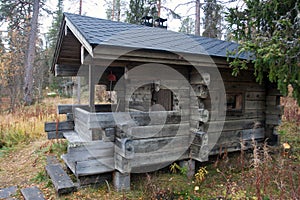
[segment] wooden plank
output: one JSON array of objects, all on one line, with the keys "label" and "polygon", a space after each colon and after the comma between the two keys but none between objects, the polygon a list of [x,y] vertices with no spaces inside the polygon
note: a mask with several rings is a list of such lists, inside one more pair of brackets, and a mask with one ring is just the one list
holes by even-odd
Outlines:
[{"label": "wooden plank", "polygon": [[269,125],[280,125],[281,121],[281,115],[279,115],[273,114],[275,115],[268,114],[266,117],[266,124]]},{"label": "wooden plank", "polygon": [[81,128],[78,126],[86,126],[87,130],[94,129],[100,129],[111,128],[116,126],[116,122],[125,124],[131,121],[136,123],[136,126],[141,126],[148,125],[151,120],[151,124],[162,124],[162,116],[166,116],[166,124],[170,124],[183,122],[187,120],[183,117],[181,112],[175,111],[164,111],[142,112],[120,112],[110,113],[112,112],[104,113],[91,113],[87,111],[77,108],[75,111],[75,129],[77,125],[78,130]]},{"label": "wooden plank", "polygon": [[265,86],[255,82],[248,82],[250,83],[244,82],[239,82],[238,84],[235,82],[226,82],[226,80],[224,80],[224,84],[225,86],[226,92],[235,92],[239,91],[248,92],[265,92]]},{"label": "wooden plank", "polygon": [[47,163],[48,165],[53,164],[59,164],[59,162],[57,158],[55,157],[57,156],[51,155],[47,155]]},{"label": "wooden plank", "polygon": [[191,140],[190,135],[186,136],[169,137],[161,138],[155,138],[143,139],[135,140],[121,139],[117,139],[115,143],[115,152],[126,158],[132,158],[137,156],[141,156],[143,155],[147,157],[149,155],[153,153],[159,153],[157,152],[168,153],[174,151],[174,149],[186,149],[190,146],[191,142]]},{"label": "wooden plank", "polygon": [[51,179],[56,191],[59,195],[68,193],[73,192],[76,188],[73,182],[67,174],[62,168],[60,164],[57,164],[53,165],[48,165],[46,166],[46,170]]},{"label": "wooden plank", "polygon": [[62,155],[61,156],[61,157],[64,162],[70,171],[75,175],[76,171],[75,170],[75,161],[71,159],[72,158],[67,155],[69,154],[64,154]]},{"label": "wooden plank", "polygon": [[45,125],[45,132],[59,131],[68,130],[73,130],[74,128],[74,124],[73,122],[65,121],[63,122],[59,122],[58,124],[55,122],[46,122]]},{"label": "wooden plank", "polygon": [[36,186],[34,186],[30,187],[21,189],[21,192],[25,200],[45,200],[45,198],[41,190]]},{"label": "wooden plank", "polygon": [[75,175],[78,176],[83,176],[99,174],[109,172],[111,172],[115,170],[114,163],[114,157],[107,158],[107,157],[105,158],[80,161],[77,161],[75,167]]},{"label": "wooden plank", "polygon": [[282,106],[273,106],[267,105],[266,110],[266,114],[277,115],[275,114],[279,115],[283,115],[284,113],[284,107]]},{"label": "wooden plank", "polygon": [[[216,131],[217,130],[227,131],[248,129],[252,129],[252,128],[262,124],[264,124],[264,118],[258,118],[254,119],[244,119],[240,120],[222,121],[215,121],[213,122],[211,121],[205,124],[205,129],[207,129],[209,125],[209,133],[212,133]],[[221,127],[222,123],[224,125],[223,128]]]},{"label": "wooden plank", "polygon": [[120,138],[129,138],[133,139],[135,138],[139,139],[146,138],[152,138],[169,137],[183,135],[188,135],[190,126],[189,123],[183,123],[181,124],[169,124],[142,126],[140,126],[129,128],[129,130],[125,132],[119,133],[121,132],[117,132],[117,136]]},{"label": "wooden plank", "polygon": [[67,154],[68,157],[69,155],[70,160],[72,160],[75,162],[87,160],[91,160],[96,159],[113,157],[114,152],[114,148],[113,146],[109,148],[105,148],[90,146],[90,148],[87,144],[86,146],[79,147],[71,149]]},{"label": "wooden plank", "polygon": [[82,137],[81,139],[78,134],[78,133],[73,130],[71,131],[63,131],[63,134],[65,138],[69,141],[69,144],[78,144],[76,143],[81,144],[87,142],[85,139],[84,141]]},{"label": "wooden plank", "polygon": [[47,132],[47,137],[49,140],[52,139],[63,139],[64,137],[63,132],[61,131],[55,132],[57,131],[50,131],[52,132]]},{"label": "wooden plank", "polygon": [[64,114],[73,113],[73,111],[75,108],[88,109],[88,105],[72,104],[59,104],[57,107],[57,113],[60,114]]},{"label": "wooden plank", "polygon": [[93,129],[87,126],[91,124],[89,124],[83,123],[85,122],[77,121],[75,119],[75,131],[78,133],[79,137],[86,141],[101,140],[103,130],[101,128],[97,122],[96,124],[96,129]]},{"label": "wooden plank", "polygon": [[254,92],[249,91],[245,93],[245,100],[247,101],[254,100],[259,101],[263,101],[266,99],[266,95],[265,92]]},{"label": "wooden plank", "polygon": [[114,147],[114,142],[105,142],[101,140],[98,140],[94,141],[82,142],[78,144],[73,142],[69,144],[68,151],[69,152],[77,152],[86,150],[103,149],[113,149]]},{"label": "wooden plank", "polygon": [[10,198],[10,197],[15,195],[17,193],[18,187],[16,186],[9,186],[11,187],[4,188],[0,188],[0,198],[3,199]]},{"label": "wooden plank", "polygon": [[245,101],[245,109],[250,109],[248,110],[255,109],[265,109],[266,105],[266,102],[264,101]]},{"label": "wooden plank", "polygon": [[117,153],[115,155],[115,168],[122,173],[136,173],[152,171],[160,169],[163,167],[165,167],[175,161],[185,159],[189,157],[189,154],[187,148],[175,148],[171,151],[162,151],[164,150],[153,152],[146,154],[143,153],[134,155],[134,157],[129,159],[126,158]]}]

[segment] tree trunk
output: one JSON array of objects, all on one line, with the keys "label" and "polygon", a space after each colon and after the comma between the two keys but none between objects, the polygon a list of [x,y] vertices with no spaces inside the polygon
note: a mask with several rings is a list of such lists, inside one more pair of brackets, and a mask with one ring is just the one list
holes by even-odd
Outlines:
[{"label": "tree trunk", "polygon": [[83,14],[82,13],[82,0],[80,0],[79,11],[79,15]]},{"label": "tree trunk", "polygon": [[158,0],[157,6],[158,14],[157,14],[159,18],[161,14],[161,0]]},{"label": "tree trunk", "polygon": [[200,36],[200,5],[201,7],[200,2],[200,0],[196,0],[196,5],[195,9],[196,7],[196,11],[195,14],[196,12],[195,21],[195,35]]},{"label": "tree trunk", "polygon": [[35,58],[35,52],[37,36],[38,18],[39,12],[40,0],[34,0],[33,11],[33,15],[30,23],[31,27],[29,34],[28,47],[27,56],[26,54],[25,63],[25,71],[24,90],[24,97],[25,105],[31,105],[33,102],[33,69]]}]

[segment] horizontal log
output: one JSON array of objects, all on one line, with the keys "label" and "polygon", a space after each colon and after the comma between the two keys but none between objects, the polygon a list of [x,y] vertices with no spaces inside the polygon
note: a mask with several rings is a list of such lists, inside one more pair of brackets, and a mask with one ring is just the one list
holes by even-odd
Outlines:
[{"label": "horizontal log", "polygon": [[275,114],[279,115],[283,115],[284,113],[284,107],[282,106],[272,106],[268,105],[266,108],[266,114],[277,115]]},{"label": "horizontal log", "polygon": [[177,148],[188,149],[189,145],[190,147],[191,139],[190,135],[186,136],[180,136],[172,137],[158,138],[140,139],[136,140],[122,139],[117,139],[115,143],[116,144],[115,149],[116,152],[124,157],[129,158],[133,158],[136,156],[143,156],[141,155],[147,156],[152,153],[162,152],[166,153],[172,151]]},{"label": "horizontal log", "polygon": [[76,108],[88,109],[90,107],[87,105],[71,104],[61,104],[57,106],[57,113],[60,114],[64,114],[73,113],[73,110]]},{"label": "horizontal log", "polygon": [[46,122],[45,125],[44,129],[46,131],[44,132],[60,131],[69,130],[73,130],[74,128],[74,123],[69,121],[65,121],[63,122],[59,122],[58,124],[55,122]]},{"label": "horizontal log", "polygon": [[249,110],[254,109],[265,109],[266,105],[266,102],[264,101],[245,101],[245,109]]},{"label": "horizontal log", "polygon": [[169,137],[183,135],[189,135],[189,127],[190,129],[189,123],[183,123],[181,124],[172,124],[158,125],[140,126],[129,128],[129,129],[122,132],[118,132],[117,135],[120,138],[128,138],[132,139],[137,138],[137,139],[150,138]]},{"label": "horizontal log", "polygon": [[182,113],[177,111],[164,111],[142,112],[118,112],[110,113],[112,112],[104,113],[93,113],[77,108],[75,111],[75,123],[80,122],[84,123],[88,129],[94,129],[109,128],[114,127],[118,124],[126,124],[131,122],[131,126],[144,126],[149,124],[153,125],[166,124],[174,124],[186,121],[186,120],[182,118]]},{"label": "horizontal log", "polygon": [[50,131],[52,132],[47,132],[47,138],[50,139],[63,139],[64,137],[63,132],[61,131],[55,132],[57,131]]},{"label": "horizontal log", "polygon": [[227,92],[260,92],[265,92],[265,86],[255,82],[248,83],[246,82],[238,82],[240,83],[232,82],[226,82],[226,79],[224,83],[226,91]]},{"label": "horizontal log", "polygon": [[188,150],[185,148],[174,148],[173,151],[166,151],[168,152],[160,151],[150,153],[145,156],[145,154],[137,155],[130,159],[125,158],[116,152],[115,156],[115,168],[122,173],[141,173],[146,172],[155,171],[164,167],[178,160],[188,159],[189,155]]},{"label": "horizontal log", "polygon": [[[209,133],[212,133],[217,131],[218,130],[227,131],[249,129],[251,129],[255,127],[262,126],[264,123],[264,118],[258,118],[256,119],[251,119],[237,120],[213,122],[211,121],[206,124],[205,125],[205,129],[206,131],[209,126]],[[222,123],[224,125],[223,128],[221,127]]]},{"label": "horizontal log", "polygon": [[268,114],[266,117],[266,124],[269,125],[280,125],[281,123],[281,115],[275,115],[277,114],[271,115],[273,114]]},{"label": "horizontal log", "polygon": [[261,101],[265,101],[266,97],[266,96],[265,92],[253,92],[249,91],[245,93],[245,100],[248,101],[252,100]]}]

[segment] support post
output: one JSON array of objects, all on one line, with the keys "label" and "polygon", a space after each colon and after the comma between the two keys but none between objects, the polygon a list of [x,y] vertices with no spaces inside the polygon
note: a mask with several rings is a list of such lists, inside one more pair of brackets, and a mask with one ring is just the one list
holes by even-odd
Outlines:
[{"label": "support post", "polygon": [[188,178],[192,178],[195,174],[195,160],[191,159],[187,160],[183,160],[179,162],[179,166],[183,168],[183,167],[186,168],[187,168],[187,174]]},{"label": "support post", "polygon": [[113,177],[113,183],[115,188],[118,192],[123,191],[131,190],[130,189],[130,173],[122,173],[118,171],[115,171]]},{"label": "support post", "polygon": [[94,78],[95,80],[94,76],[95,78],[94,69],[93,71],[94,66],[90,64],[89,67],[89,102],[90,112],[94,112],[95,111],[94,98],[95,100],[95,83]]}]

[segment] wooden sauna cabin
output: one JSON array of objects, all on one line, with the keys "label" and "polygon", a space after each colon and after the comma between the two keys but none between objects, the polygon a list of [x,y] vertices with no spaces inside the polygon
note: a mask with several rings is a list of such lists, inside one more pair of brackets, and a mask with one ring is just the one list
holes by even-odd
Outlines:
[{"label": "wooden sauna cabin", "polygon": [[[179,33],[158,28],[136,25],[65,13],[63,18],[51,69],[55,76],[67,76],[78,77],[86,82],[88,97],[86,102],[79,104],[75,101],[73,105],[58,105],[58,113],[67,115],[67,122],[49,122],[44,125],[49,138],[62,137],[69,141],[68,152],[62,157],[68,167],[78,179],[81,185],[99,182],[113,175],[113,181],[117,188],[130,189],[130,174],[157,170],[176,161],[206,162],[210,156],[223,151],[230,152],[250,148],[253,138],[256,142],[277,141],[276,129],[281,120],[280,94],[274,85],[268,82],[260,84],[255,81],[252,66],[247,70],[241,71],[238,77],[232,76],[227,59],[228,52],[235,52],[239,46],[235,43]],[[107,90],[115,92],[115,100],[105,104],[97,103],[98,85],[106,85]],[[252,59],[249,54],[237,55],[242,59]]]}]

